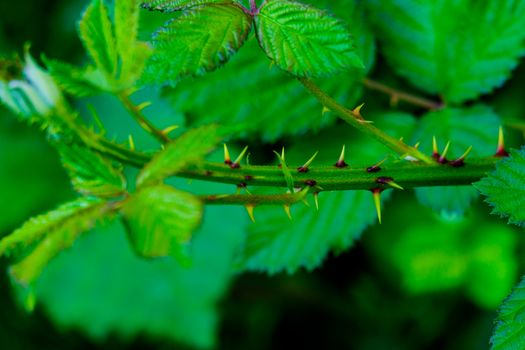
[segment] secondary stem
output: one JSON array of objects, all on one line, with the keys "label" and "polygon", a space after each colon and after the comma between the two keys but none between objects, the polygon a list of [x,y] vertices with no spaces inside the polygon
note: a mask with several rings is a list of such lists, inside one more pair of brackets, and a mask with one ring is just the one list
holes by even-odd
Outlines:
[{"label": "secondary stem", "polygon": [[444,103],[437,102],[417,96],[398,90],[376,81],[367,78],[363,79],[363,83],[367,88],[384,93],[390,96],[394,100],[399,100],[404,101],[416,106],[432,110],[440,109],[444,107]]},{"label": "secondary stem", "polygon": [[312,80],[305,78],[299,78],[299,80],[312,95],[317,98],[320,103],[326,108],[332,111],[343,120],[361,132],[377,140],[402,156],[410,156],[428,164],[434,163],[433,159],[425,154],[397,139],[390,136],[374,126],[369,122],[363,119],[360,114],[341,105],[335,100],[320,89]]}]

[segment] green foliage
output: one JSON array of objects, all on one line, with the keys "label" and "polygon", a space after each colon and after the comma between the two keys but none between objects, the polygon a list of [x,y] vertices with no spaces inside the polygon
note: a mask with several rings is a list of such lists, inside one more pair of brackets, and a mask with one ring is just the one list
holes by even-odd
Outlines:
[{"label": "green foliage", "polygon": [[154,41],[155,51],[148,65],[145,79],[150,81],[175,84],[180,78],[189,75],[200,75],[218,68],[228,61],[238,50],[243,44],[251,30],[252,22],[251,17],[247,15],[235,4],[216,4],[192,8],[176,18],[171,20],[156,33]]},{"label": "green foliage", "polygon": [[156,155],[154,159],[144,167],[138,177],[137,182],[138,186],[143,186],[160,182],[166,178],[175,175],[186,166],[196,164],[215,148],[220,139],[218,127],[215,125],[210,125],[190,130],[166,146],[164,150]]},{"label": "green foliage", "polygon": [[490,92],[504,83],[524,52],[525,33],[522,29],[525,24],[525,2],[517,0],[489,0],[485,1],[467,0],[450,0],[428,1],[406,0],[399,1],[389,0],[372,0],[369,5],[382,42],[385,55],[392,68],[418,87],[432,94],[439,94],[448,102],[457,103],[476,98],[480,95]]},{"label": "green foliage", "polygon": [[518,225],[522,226],[525,221],[524,201],[525,195],[525,187],[524,183],[525,173],[525,148],[519,151],[513,150],[510,158],[504,159],[497,163],[496,170],[474,185],[483,195],[487,197],[486,200],[493,208],[492,213],[509,218],[509,222]]},{"label": "green foliage", "polygon": [[508,350],[521,349],[525,340],[524,308],[525,294],[525,277],[516,287],[508,298],[504,302],[499,310],[499,314],[496,323],[495,331],[493,336],[491,339],[491,350]]},{"label": "green foliage", "polygon": [[200,223],[203,209],[202,204],[196,197],[190,194],[165,185],[159,185],[143,188],[133,195],[126,201],[122,210],[129,237],[134,249],[139,255],[151,258],[156,257],[173,256],[183,263],[187,263],[189,242],[195,229]]},{"label": "green foliage", "polygon": [[258,40],[269,58],[281,68],[301,77],[307,76],[312,77],[330,75],[346,69],[363,67],[362,62],[354,50],[350,35],[342,23],[318,9],[292,1],[282,0],[267,0],[261,7],[255,18]]},{"label": "green foliage", "polygon": [[[501,124],[501,119],[488,107],[481,104],[467,108],[449,108],[429,113],[424,116],[417,131],[412,140],[423,142],[421,148],[429,155],[432,151],[432,139],[435,135],[438,145],[439,152],[442,153],[446,145],[450,140],[450,147],[446,158],[452,160],[457,159],[471,146],[473,147],[469,157],[484,157],[492,155],[496,151],[498,128]],[[440,187],[418,188],[416,194],[419,201],[435,210],[444,214],[462,214],[469,208],[470,204],[478,195],[476,190],[470,186],[460,187],[456,186],[450,187]]]},{"label": "green foliage", "polygon": [[117,197],[124,194],[126,187],[126,181],[121,171],[114,168],[110,161],[93,152],[86,148],[75,145],[68,145],[66,146],[59,146],[59,151],[61,155],[63,164],[65,168],[68,172],[75,190],[84,195],[90,196],[90,195],[102,198],[110,198]]},{"label": "green foliage", "polygon": [[232,2],[227,0],[142,0],[142,7],[149,10],[154,10],[158,11],[169,12],[183,10],[188,8],[206,4],[221,3],[227,3]]}]

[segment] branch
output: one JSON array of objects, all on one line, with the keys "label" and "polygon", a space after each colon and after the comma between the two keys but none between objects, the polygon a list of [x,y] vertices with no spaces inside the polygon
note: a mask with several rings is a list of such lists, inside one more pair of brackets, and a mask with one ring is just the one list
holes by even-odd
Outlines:
[{"label": "branch", "polygon": [[326,108],[332,111],[343,120],[361,132],[375,139],[402,156],[410,156],[423,162],[429,164],[434,163],[433,159],[414,148],[397,139],[390,136],[371,124],[370,122],[363,119],[358,109],[354,110],[351,110],[341,105],[335,100],[320,89],[312,80],[305,78],[297,78],[313,96]]},{"label": "branch", "polygon": [[364,86],[372,90],[378,91],[386,94],[390,96],[392,101],[397,101],[401,100],[413,105],[431,110],[435,110],[440,109],[445,107],[444,103],[434,101],[410,94],[393,88],[383,84],[367,78],[366,77],[363,81]]}]

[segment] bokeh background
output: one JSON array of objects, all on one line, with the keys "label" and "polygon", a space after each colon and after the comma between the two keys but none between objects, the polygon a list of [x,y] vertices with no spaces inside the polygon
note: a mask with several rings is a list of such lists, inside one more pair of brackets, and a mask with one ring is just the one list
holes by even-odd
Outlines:
[{"label": "bokeh background", "polygon": [[[7,276],[8,260],[0,259],[0,349],[187,349],[202,348],[235,349],[325,348],[368,349],[487,349],[498,305],[525,271],[523,232],[488,214],[490,210],[479,198],[462,214],[452,211],[437,212],[418,203],[412,191],[393,195],[385,207],[383,225],[369,226],[351,249],[328,256],[320,267],[291,274],[281,272],[271,276],[255,272],[237,274],[230,266],[249,222],[243,208],[214,208],[209,210],[197,241],[200,251],[196,266],[186,271],[170,261],[148,262],[135,257],[128,246],[121,224],[115,223],[91,232],[49,266],[38,286],[39,303],[32,315],[25,312]],[[75,196],[55,151],[46,143],[45,136],[37,128],[18,121],[4,109],[0,109],[0,235],[6,235],[31,216],[52,208]],[[85,55],[76,33],[78,20],[87,0],[20,0],[0,2],[0,53],[20,52],[25,42],[31,41],[33,52],[75,63],[85,62]],[[199,84],[232,85],[226,72],[192,84],[191,93],[176,92],[163,99],[159,90],[145,90],[142,97],[155,100],[154,114],[159,125],[203,123],[209,121],[200,110],[213,105],[223,114],[233,113],[231,104],[223,101],[221,96],[204,95]],[[308,119],[297,120],[297,130],[283,138],[278,124],[251,124],[239,117],[248,132],[237,136],[254,147],[254,159],[263,161],[283,144],[302,145],[314,134],[321,139],[330,139],[339,127],[332,118],[322,119],[309,134]],[[524,114],[525,68],[521,65],[504,88],[484,99],[505,120],[520,119]],[[141,147],[152,147],[153,141],[132,124],[116,101],[106,97],[91,99],[116,139],[125,139],[130,132]],[[319,107],[303,94],[296,94],[287,81],[261,80],[260,84],[280,84],[280,102],[271,105],[281,109],[303,108],[307,114]],[[396,77],[378,54],[372,75],[390,84],[411,90],[407,84]],[[361,98],[371,110],[390,110],[388,97],[366,90]],[[143,27],[144,38],[165,19],[165,15],[145,14]],[[255,108],[255,116],[263,120],[280,111],[262,108],[269,105],[263,100]],[[254,64],[248,51],[233,64],[241,76],[243,66]],[[339,94],[350,103],[358,99],[349,82]],[[509,143],[516,145],[522,141],[520,132],[509,130]],[[218,191],[215,186],[182,183],[192,189]],[[353,217],[340,217],[336,224],[340,229],[350,224]],[[419,113],[418,109],[403,105],[401,111]],[[235,110],[236,115],[253,111]],[[276,94],[261,97],[274,100]],[[329,6],[327,1],[312,1]]]}]

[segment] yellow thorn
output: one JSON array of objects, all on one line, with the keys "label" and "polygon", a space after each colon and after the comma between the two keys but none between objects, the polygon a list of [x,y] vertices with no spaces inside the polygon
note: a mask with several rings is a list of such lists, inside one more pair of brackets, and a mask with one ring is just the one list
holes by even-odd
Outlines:
[{"label": "yellow thorn", "polygon": [[404,188],[395,182],[393,181],[388,181],[386,184],[392,187],[400,190],[404,190]]},{"label": "yellow thorn", "polygon": [[319,200],[318,202],[319,193],[317,192],[312,195],[314,195],[314,199],[315,205],[317,210],[319,210]]},{"label": "yellow thorn", "polygon": [[402,142],[404,141],[404,137],[400,137],[399,141]]},{"label": "yellow thorn", "polygon": [[459,159],[460,159],[464,160],[469,154],[472,151],[473,147],[474,146],[469,146],[469,147]]},{"label": "yellow thorn", "polygon": [[246,204],[245,207],[252,222],[255,223],[254,212],[254,210],[255,206],[251,204]]},{"label": "yellow thorn", "polygon": [[345,158],[345,153],[346,145],[343,145],[342,148],[342,150],[338,161],[340,162],[344,162]]},{"label": "yellow thorn", "polygon": [[325,106],[323,106],[322,112],[322,116],[323,116],[327,113],[331,112],[331,110]]},{"label": "yellow thorn", "polygon": [[144,102],[136,106],[136,109],[139,111],[141,111],[148,107],[152,105],[152,102],[148,101]]},{"label": "yellow thorn", "polygon": [[240,164],[240,163],[246,154],[246,153],[248,150],[248,146],[246,146],[234,162],[234,164]]},{"label": "yellow thorn", "polygon": [[498,150],[503,150],[505,146],[504,137],[503,127],[501,126],[499,127],[498,138]]},{"label": "yellow thorn", "polygon": [[281,154],[281,159],[284,164],[285,161],[285,150],[284,146],[283,146]]},{"label": "yellow thorn", "polygon": [[318,155],[319,151],[317,151],[304,165],[299,168],[302,168],[307,169],[309,167],[316,157]]},{"label": "yellow thorn", "polygon": [[171,125],[173,126],[170,126],[166,128],[162,131],[162,134],[166,135],[166,136],[170,134],[172,132],[180,127],[181,126],[175,125]]},{"label": "yellow thorn", "polygon": [[420,144],[419,140],[413,147],[413,148],[418,149],[420,145]]},{"label": "yellow thorn", "polygon": [[284,205],[283,208],[284,206],[284,210],[290,220],[292,220],[291,209],[290,210],[290,205]]},{"label": "yellow thorn", "polygon": [[372,124],[375,122],[371,121],[370,121],[362,119],[358,119],[358,122],[362,124]]},{"label": "yellow thorn", "polygon": [[362,103],[362,104],[353,109],[352,112],[354,116],[360,119],[364,119],[363,118],[361,114],[361,111],[364,105],[364,103]]},{"label": "yellow thorn", "polygon": [[135,151],[136,149],[133,137],[131,134],[128,137],[128,141],[130,150]]},{"label": "yellow thorn", "polygon": [[378,220],[380,224],[382,223],[381,210],[381,201],[380,197],[381,193],[379,190],[374,190],[373,192],[373,196],[374,204],[376,209]]},{"label": "yellow thorn", "polygon": [[433,154],[435,155],[439,154],[439,148],[438,150],[437,140],[435,136],[433,136]]},{"label": "yellow thorn", "polygon": [[224,144],[224,163],[229,164],[231,164],[231,158],[229,152],[229,151],[226,144]]},{"label": "yellow thorn", "polygon": [[441,156],[441,159],[445,159],[446,156],[448,152],[450,145],[450,140],[446,145]]}]

